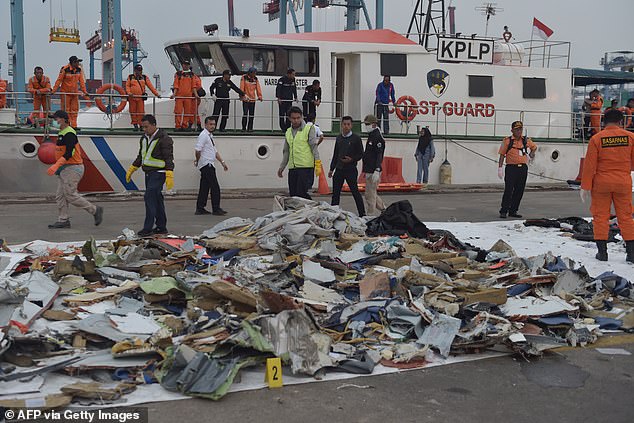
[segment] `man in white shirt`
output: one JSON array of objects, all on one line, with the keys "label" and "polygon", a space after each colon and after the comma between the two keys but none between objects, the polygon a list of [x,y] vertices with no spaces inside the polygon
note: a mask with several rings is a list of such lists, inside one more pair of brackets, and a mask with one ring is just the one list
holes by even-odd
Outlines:
[{"label": "man in white shirt", "polygon": [[[201,176],[196,208],[195,215],[206,215],[211,214],[221,216],[228,213],[220,207],[220,187],[217,180],[215,164],[216,161],[220,162],[226,172],[229,169],[217,150],[212,134],[216,127],[216,120],[212,117],[205,117],[205,127],[199,135],[195,148],[195,158],[194,165],[201,171]],[[205,209],[210,190],[211,191],[212,213]]]}]

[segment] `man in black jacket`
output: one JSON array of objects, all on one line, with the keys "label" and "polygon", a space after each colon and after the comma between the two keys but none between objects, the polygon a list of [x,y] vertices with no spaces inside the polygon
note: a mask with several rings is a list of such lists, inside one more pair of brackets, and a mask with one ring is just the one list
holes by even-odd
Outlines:
[{"label": "man in black jacket", "polygon": [[377,195],[378,185],[380,181],[385,147],[385,141],[377,125],[378,119],[373,115],[367,115],[364,120],[364,124],[370,126],[370,128],[363,158],[362,171],[365,175],[366,184],[365,187],[365,197],[367,205],[367,215],[375,215],[377,210],[382,211],[386,208],[381,198]]},{"label": "man in black jacket", "polygon": [[341,134],[337,136],[332,160],[330,165],[329,178],[333,178],[333,191],[331,205],[339,205],[341,192],[344,181],[347,182],[356,204],[357,209],[360,217],[365,215],[365,211],[363,199],[359,191],[357,183],[358,173],[357,166],[357,162],[362,159],[364,154],[362,141],[359,135],[353,134],[352,129],[353,118],[349,116],[343,116],[341,123]]},{"label": "man in black jacket", "polygon": [[130,182],[133,173],[141,167],[145,174],[146,191],[144,196],[146,213],[143,229],[136,234],[143,237],[155,234],[168,234],[166,224],[167,220],[162,190],[164,184],[169,191],[174,187],[174,172],[173,141],[165,130],[157,128],[156,118],[149,114],[143,116],[141,123],[144,134],[140,140],[139,152],[135,160],[126,173],[126,182]]},{"label": "man in black jacket", "polygon": [[319,106],[321,102],[322,93],[319,80],[314,80],[313,83],[306,88],[302,99],[302,103],[304,118],[307,121],[316,122],[316,110]]},{"label": "man in black jacket", "polygon": [[295,78],[295,70],[291,68],[287,70],[287,75],[280,78],[276,87],[276,95],[279,107],[279,125],[281,130],[285,132],[290,127],[290,123],[288,115],[288,112],[292,106],[293,101],[297,101],[297,90]]},{"label": "man in black jacket", "polygon": [[222,77],[216,78],[210,88],[210,95],[215,101],[214,108],[212,113],[212,117],[217,123],[221,112],[222,114],[222,119],[219,126],[219,131],[225,131],[230,106],[229,97],[230,90],[234,90],[242,99],[246,94],[231,81],[231,72],[228,70],[224,70]]}]

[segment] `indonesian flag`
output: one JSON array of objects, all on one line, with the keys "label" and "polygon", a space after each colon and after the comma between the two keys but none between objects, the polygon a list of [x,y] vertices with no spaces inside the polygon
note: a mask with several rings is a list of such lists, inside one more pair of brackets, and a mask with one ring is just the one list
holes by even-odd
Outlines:
[{"label": "indonesian flag", "polygon": [[540,38],[544,40],[546,40],[553,34],[553,30],[537,19],[535,17],[533,20],[533,26],[532,30],[533,36],[539,37]]}]

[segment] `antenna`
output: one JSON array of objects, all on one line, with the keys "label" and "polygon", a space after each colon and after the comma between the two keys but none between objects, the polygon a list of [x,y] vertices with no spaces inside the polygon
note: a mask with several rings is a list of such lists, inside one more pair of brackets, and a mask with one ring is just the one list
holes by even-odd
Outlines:
[{"label": "antenna", "polygon": [[481,12],[482,15],[486,16],[485,38],[488,34],[488,30],[489,22],[491,16],[495,16],[499,12],[505,11],[503,8],[497,7],[497,3],[485,3],[481,6],[475,8],[475,10]]}]

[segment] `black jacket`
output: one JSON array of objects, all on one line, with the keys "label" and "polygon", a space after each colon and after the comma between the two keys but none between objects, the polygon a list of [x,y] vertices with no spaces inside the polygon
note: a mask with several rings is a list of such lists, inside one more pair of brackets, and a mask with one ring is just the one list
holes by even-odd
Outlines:
[{"label": "black jacket", "polygon": [[[357,162],[363,158],[363,146],[362,141],[359,135],[353,133],[350,137],[344,137],[340,133],[336,138],[334,151],[330,166],[330,170],[333,171],[336,169],[346,170],[344,169],[356,168]],[[348,163],[344,163],[340,160],[346,156],[352,157],[352,162]]]},{"label": "black jacket", "polygon": [[374,128],[368,135],[368,139],[366,143],[365,151],[363,157],[362,171],[366,173],[374,173],[377,169],[382,170],[382,163],[384,155],[385,145],[385,141],[379,129],[380,128]]},{"label": "black jacket", "polygon": [[278,81],[276,88],[276,97],[283,100],[297,100],[297,89],[295,80],[290,78],[287,76],[282,76]]},{"label": "black jacket", "polygon": [[[163,129],[159,129],[156,135],[159,141],[151,156],[154,158],[165,161],[165,165],[164,170],[174,170],[173,145],[173,140]],[[143,172],[148,172],[157,170],[161,170],[154,167],[142,166],[143,162],[142,151],[143,138],[147,136],[144,133],[139,142],[139,151],[137,157],[133,163],[134,167],[142,167]]]},{"label": "black jacket", "polygon": [[230,90],[233,90],[241,96],[241,97],[245,95],[243,91],[234,84],[231,80],[226,81],[221,77],[217,77],[214,81],[210,88],[210,95],[216,95],[220,99],[228,99],[229,97]]},{"label": "black jacket", "polygon": [[313,88],[313,85],[309,85],[306,89],[302,99],[303,101],[312,102],[316,101],[317,100],[321,100],[322,93],[321,88],[322,87],[317,88]]}]

